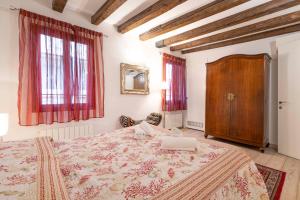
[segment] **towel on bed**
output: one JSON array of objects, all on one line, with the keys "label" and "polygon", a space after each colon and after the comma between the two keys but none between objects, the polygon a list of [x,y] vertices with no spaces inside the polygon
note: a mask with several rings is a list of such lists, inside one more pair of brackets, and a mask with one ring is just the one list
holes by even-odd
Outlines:
[{"label": "towel on bed", "polygon": [[195,138],[189,137],[180,137],[166,136],[162,136],[161,138],[160,136],[161,144],[161,149],[174,150],[192,151],[196,151],[198,146],[198,142]]},{"label": "towel on bed", "polygon": [[152,126],[148,123],[145,121],[143,121],[140,125],[139,123],[139,127],[147,134],[145,135],[153,136],[154,134],[153,135],[154,130]]},{"label": "towel on bed", "polygon": [[137,137],[141,137],[141,138],[145,136],[152,136],[150,137],[154,136],[154,130],[151,125],[144,121],[142,123],[134,127],[135,134]]}]

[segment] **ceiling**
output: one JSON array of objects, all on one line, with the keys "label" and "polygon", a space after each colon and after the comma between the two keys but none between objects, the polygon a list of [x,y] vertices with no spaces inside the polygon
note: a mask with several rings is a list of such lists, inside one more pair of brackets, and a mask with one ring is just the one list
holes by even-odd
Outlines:
[{"label": "ceiling", "polygon": [[[139,35],[161,24],[173,19],[202,6],[215,0],[188,0],[163,14],[138,27],[124,34],[125,35],[129,35],[138,39]],[[198,27],[203,25],[223,18],[235,14],[264,3],[271,1],[272,0],[252,0],[212,16],[185,26],[175,30],[148,40],[144,43],[149,43],[153,44],[158,41]],[[107,18],[102,23],[108,24],[114,26],[119,25],[134,16],[159,0],[128,0]],[[108,0],[68,0],[66,5],[65,10],[71,10],[85,16],[90,20],[90,17]],[[171,46],[200,38],[206,37],[210,35],[248,25],[260,21],[284,14],[300,10],[300,5],[294,7],[246,22],[224,29],[207,34],[188,40],[171,45]],[[53,0],[32,0],[42,4],[47,4],[50,10],[52,1]]]},{"label": "ceiling", "polygon": [[[124,34],[126,34],[138,37],[142,33],[158,25],[168,21],[184,14],[195,9],[200,7],[213,1],[214,0],[188,0],[180,5],[144,24]],[[165,34],[159,36],[149,40],[151,42],[157,41],[161,39],[181,33],[186,31],[231,15],[253,7],[271,1],[269,0],[252,0],[248,2],[212,16],[207,18],[188,25],[178,29]],[[103,22],[113,25],[119,25],[123,22],[139,13],[139,12],[143,10],[157,1],[158,0],[128,0],[125,3]],[[87,15],[92,15],[103,5],[106,0],[69,0],[65,8]],[[263,17],[231,27],[227,29],[220,30],[219,32],[232,29],[253,23],[259,21],[283,14],[298,10],[300,9],[300,6],[295,6],[295,7]],[[207,34],[200,37],[201,38],[212,34]],[[196,37],[191,40],[197,39]],[[187,40],[183,42],[190,41]]]}]

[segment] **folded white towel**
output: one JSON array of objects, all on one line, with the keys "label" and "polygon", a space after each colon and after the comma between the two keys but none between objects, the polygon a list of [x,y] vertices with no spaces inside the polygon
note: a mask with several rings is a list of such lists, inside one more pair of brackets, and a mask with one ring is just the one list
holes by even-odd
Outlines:
[{"label": "folded white towel", "polygon": [[135,126],[134,129],[136,135],[139,136],[144,136],[148,134],[139,126]]},{"label": "folded white towel", "polygon": [[161,141],[161,149],[174,150],[194,151],[196,151],[198,146],[198,142],[195,138],[189,137],[180,137],[166,136],[162,136],[160,137]]},{"label": "folded white towel", "polygon": [[152,126],[148,123],[145,121],[144,121],[140,123],[139,126],[146,134],[146,135],[153,136],[154,134],[153,135],[154,130]]}]

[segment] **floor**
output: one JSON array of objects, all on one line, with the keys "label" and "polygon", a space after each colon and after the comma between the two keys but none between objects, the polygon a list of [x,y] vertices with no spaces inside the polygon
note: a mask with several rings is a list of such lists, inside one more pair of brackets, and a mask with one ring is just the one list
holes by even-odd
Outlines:
[{"label": "floor", "polygon": [[[241,145],[234,143],[230,143],[238,146],[242,148],[256,163],[272,168],[286,172],[287,174],[285,182],[281,196],[281,200],[300,200],[300,160],[299,160],[280,154],[274,149],[270,147],[265,149],[265,153],[262,153],[256,149],[248,146]],[[184,129],[184,132],[194,132],[196,130],[188,129]],[[204,133],[200,131],[196,131],[203,135],[204,138]],[[208,139],[214,140],[214,138],[210,137]]]}]

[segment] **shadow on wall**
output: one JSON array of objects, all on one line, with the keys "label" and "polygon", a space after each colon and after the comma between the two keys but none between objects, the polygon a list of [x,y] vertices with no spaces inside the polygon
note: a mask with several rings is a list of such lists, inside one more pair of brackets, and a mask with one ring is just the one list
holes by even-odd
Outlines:
[{"label": "shadow on wall", "polygon": [[278,144],[278,110],[277,106],[278,98],[278,55],[276,43],[274,40],[270,45],[272,61],[271,60],[270,80],[269,87],[270,85],[269,94],[270,98],[269,107],[270,112],[269,113],[269,123],[268,130],[269,128],[269,133],[273,133],[270,135],[274,137],[275,138],[270,138],[270,141],[272,141],[276,144]]}]

